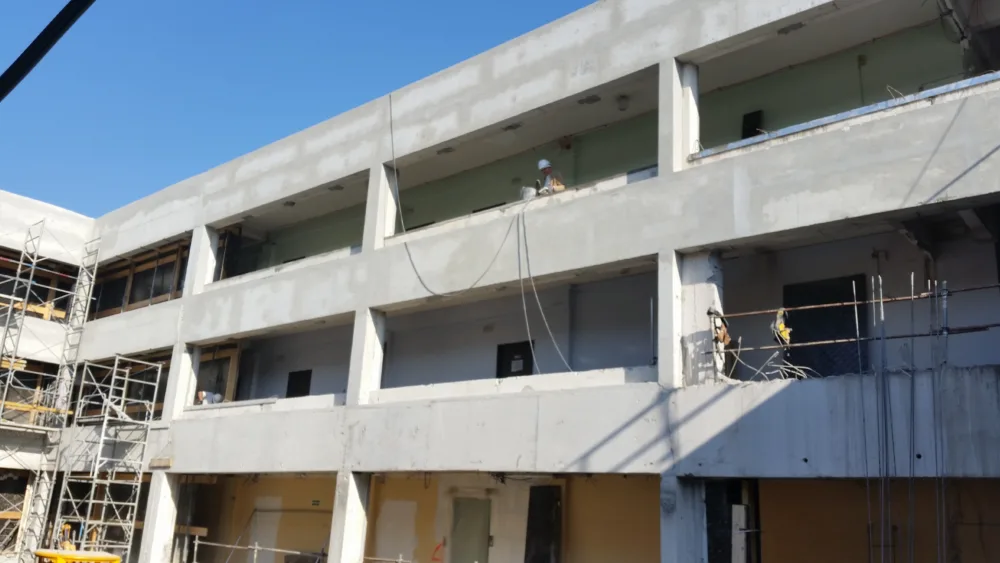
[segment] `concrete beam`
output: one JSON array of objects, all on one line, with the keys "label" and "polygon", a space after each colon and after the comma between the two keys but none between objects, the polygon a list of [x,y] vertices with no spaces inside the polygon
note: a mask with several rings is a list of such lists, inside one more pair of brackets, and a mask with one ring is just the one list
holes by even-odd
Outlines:
[{"label": "concrete beam", "polygon": [[[460,398],[417,400],[401,403],[266,412],[205,419],[181,418],[170,424],[168,446],[159,438],[156,456],[168,451],[174,463],[168,472],[191,474],[354,471],[364,473],[402,471],[493,471],[539,473],[582,473],[665,474],[711,478],[865,478],[865,467],[877,467],[878,409],[874,377],[845,376],[811,380],[708,384],[667,390],[655,383],[636,383],[605,387]],[[896,460],[914,459],[914,477],[954,476],[1000,478],[1000,453],[989,445],[1000,439],[1000,413],[995,406],[1000,376],[996,368],[954,369],[940,380],[936,394],[930,373],[890,376],[890,396]],[[942,429],[936,434],[949,444],[944,460],[935,461],[934,401],[940,401]],[[913,384],[915,445],[909,449],[911,380]],[[247,434],[270,448],[244,448]],[[891,469],[894,477],[908,477],[909,463]],[[302,431],[317,428],[329,429],[320,433]],[[73,440],[86,443],[84,435]]]},{"label": "concrete beam", "polygon": [[86,323],[82,334],[79,354],[80,360],[99,360],[111,357],[118,353],[127,355],[170,348],[178,341],[178,331],[184,299],[180,299],[141,308]]},{"label": "concrete beam", "polygon": [[95,220],[62,208],[8,192],[0,190],[0,225],[4,225],[0,234],[0,246],[20,252],[24,246],[26,234],[30,226],[40,221],[46,221],[40,243],[40,253],[42,257],[78,266],[83,256],[85,243],[92,239],[95,231]]}]

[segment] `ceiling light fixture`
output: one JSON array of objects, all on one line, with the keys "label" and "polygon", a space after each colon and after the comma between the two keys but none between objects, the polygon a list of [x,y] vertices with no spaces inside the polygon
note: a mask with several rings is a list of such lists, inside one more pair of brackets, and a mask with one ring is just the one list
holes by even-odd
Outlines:
[{"label": "ceiling light fixture", "polygon": [[338,191],[342,191],[346,188],[344,186],[339,184],[335,184],[335,185],[330,186],[329,185],[328,190],[334,192]]},{"label": "ceiling light fixture", "polygon": [[601,97],[595,94],[590,95],[578,100],[577,103],[581,105],[589,105],[597,103],[601,101]]},{"label": "ceiling light fixture", "polygon": [[294,207],[296,204],[296,202],[292,201],[285,201],[283,204],[284,207]]},{"label": "ceiling light fixture", "polygon": [[437,152],[438,155],[442,155],[452,153],[456,150],[452,147],[445,147],[440,149]]},{"label": "ceiling light fixture", "polygon": [[619,95],[616,99],[617,106],[619,111],[623,112],[628,110],[630,106],[630,100],[631,102],[629,95]]},{"label": "ceiling light fixture", "polygon": [[502,128],[503,131],[507,131],[507,132],[516,130],[522,127],[523,124],[520,122],[517,122],[510,124]]}]

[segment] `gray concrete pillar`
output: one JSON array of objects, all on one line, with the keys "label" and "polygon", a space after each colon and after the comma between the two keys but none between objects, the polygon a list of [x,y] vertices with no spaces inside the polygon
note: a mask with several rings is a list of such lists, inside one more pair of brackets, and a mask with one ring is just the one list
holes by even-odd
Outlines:
[{"label": "gray concrete pillar", "polygon": [[218,233],[215,229],[205,226],[195,227],[192,233],[192,237],[188,260],[183,292],[185,296],[193,295],[201,292],[205,286],[214,280],[218,257],[218,246],[219,240]]},{"label": "gray concrete pillar", "polygon": [[724,378],[724,346],[716,340],[715,322],[717,318],[709,315],[709,311],[723,312],[722,302],[723,280],[721,262],[717,254],[706,252],[681,256],[680,265],[681,299],[682,300],[681,315],[684,385],[695,385]]},{"label": "gray concrete pillar", "polygon": [[680,257],[675,251],[661,252],[658,258],[658,281],[657,302],[658,308],[657,317],[658,327],[657,331],[658,345],[657,357],[658,379],[661,386],[668,389],[682,387],[684,383],[683,372],[682,333],[682,311],[680,268]]},{"label": "gray concrete pillar", "polygon": [[671,59],[660,64],[659,86],[659,166],[661,175],[667,170],[680,171],[689,165],[688,159],[690,155],[700,151],[700,126],[699,103],[698,66]]},{"label": "gray concrete pillar", "polygon": [[369,308],[358,309],[355,315],[346,403],[348,405],[368,404],[371,392],[380,388],[384,355],[385,329],[385,314]]},{"label": "gray concrete pillar", "polygon": [[151,478],[138,561],[145,563],[172,563],[178,500],[180,489],[180,475],[169,475],[162,471],[153,471]]},{"label": "gray concrete pillar", "polygon": [[395,234],[397,219],[397,203],[396,199],[397,177],[396,172],[390,167],[380,163],[371,168],[370,173],[366,206],[362,251],[368,251],[383,248],[385,239]]},{"label": "gray concrete pillar", "polygon": [[660,530],[661,546],[660,563],[705,563],[707,559],[707,528],[704,495],[704,483],[699,481],[681,480],[666,474],[661,477],[660,496]]},{"label": "gray concrete pillar", "polygon": [[[147,503],[144,516],[140,517],[144,523],[141,540],[139,561],[153,563],[171,563],[174,542],[178,499],[180,488],[180,476],[168,474],[163,471],[152,471]],[[185,407],[193,404],[196,387],[196,378],[201,349],[176,342],[173,349],[169,371],[166,375],[166,387],[162,417],[163,422],[169,422],[178,417]]]},{"label": "gray concrete pillar", "polygon": [[367,514],[371,474],[340,471],[337,476],[329,549],[328,563],[361,563],[364,558],[367,527]]},{"label": "gray concrete pillar", "polygon": [[179,342],[174,345],[169,369],[167,374],[161,374],[161,381],[166,375],[166,386],[162,418],[163,422],[169,422],[181,414],[184,408],[193,404],[197,381],[197,373],[200,356],[200,348],[192,346],[188,346]]}]

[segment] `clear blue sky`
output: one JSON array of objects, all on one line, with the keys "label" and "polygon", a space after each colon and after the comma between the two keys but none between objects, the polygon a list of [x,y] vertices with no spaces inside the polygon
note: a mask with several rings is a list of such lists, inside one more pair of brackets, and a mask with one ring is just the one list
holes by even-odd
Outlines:
[{"label": "clear blue sky", "polygon": [[[589,0],[189,0],[98,0],[10,96],[0,103],[0,188],[95,217],[333,116],[470,57],[589,4]],[[64,5],[67,0],[1,0],[0,5],[0,67],[6,68]]]}]

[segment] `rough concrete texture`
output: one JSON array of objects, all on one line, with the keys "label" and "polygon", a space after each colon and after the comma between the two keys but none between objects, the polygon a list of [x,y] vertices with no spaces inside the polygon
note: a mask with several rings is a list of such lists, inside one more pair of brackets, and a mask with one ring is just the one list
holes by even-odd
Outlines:
[{"label": "rough concrete texture", "polygon": [[[405,156],[675,57],[698,58],[756,40],[789,23],[833,12],[855,0],[757,0],[750,8],[744,0],[717,0],[693,3],[676,0],[605,0],[594,4],[492,50],[408,86],[392,94],[396,157]],[[389,97],[383,97],[98,218],[98,228],[103,237],[102,254],[109,257],[133,250],[202,225],[224,222],[307,189],[317,187],[391,159],[389,136]]]},{"label": "rough concrete texture", "polygon": [[82,257],[84,244],[93,238],[95,231],[95,220],[56,206],[4,191],[0,190],[0,246],[11,249],[20,250],[24,247],[26,235],[29,227],[40,221],[45,220],[40,247],[40,252],[43,257],[74,265],[78,265]]},{"label": "rough concrete texture", "polygon": [[[492,471],[552,473],[656,473],[687,477],[828,478],[865,478],[865,444],[869,477],[878,465],[878,405],[875,377],[845,376],[818,380],[706,385],[670,390],[648,383],[443,400],[244,414],[210,419],[184,415],[168,427],[153,431],[146,459],[171,457],[173,473],[250,473],[335,471],[343,468],[364,472],[409,471]],[[1000,456],[992,446],[999,438],[1000,368],[952,369],[937,382],[943,432],[935,440],[933,374],[920,372],[913,380],[916,412],[913,449],[909,446],[911,378],[904,375],[889,375],[895,466],[889,469],[893,476],[908,477],[910,456],[914,457],[914,476],[1000,478]],[[247,434],[270,446],[265,449],[244,447]],[[302,434],[302,428],[328,429],[322,432]],[[455,447],[488,442],[489,448]]]},{"label": "rough concrete texture", "polygon": [[182,300],[174,300],[93,321],[87,323],[82,337],[80,349],[80,359],[100,360],[112,357],[116,354],[134,354],[172,347],[178,340],[177,328],[179,323],[182,307]]},{"label": "rough concrete texture", "polygon": [[[969,97],[940,102],[907,111],[895,111],[858,124],[703,163],[686,170],[580,198],[569,198],[563,205],[527,206],[524,216],[534,276],[544,276],[678,249],[688,250],[755,237],[777,236],[797,228],[916,208],[922,205],[990,194],[1000,190],[998,164],[991,157],[1000,146],[1000,132],[981,123],[1000,118],[1000,90],[985,86]],[[315,261],[304,267],[273,269],[271,275],[186,297],[179,338],[187,342],[201,342],[269,328],[352,313],[359,307],[381,308],[431,297],[415,275],[402,245],[392,245],[370,252]],[[436,293],[466,289],[489,263],[512,221],[507,217],[457,230],[446,230],[412,241],[408,246],[423,279]],[[518,279],[516,240],[510,236],[480,286],[516,283]],[[122,353],[121,331],[102,331],[103,337],[88,327],[87,342],[101,350],[113,346],[96,342],[108,337]],[[160,330],[152,324],[129,324],[129,340],[145,341],[136,332]],[[555,239],[573,246],[529,243]],[[314,292],[316,287],[336,287],[338,291]],[[119,316],[123,320],[145,312],[131,312]]]},{"label": "rough concrete texture", "polygon": [[7,430],[0,433],[0,440],[5,445],[0,454],[0,469],[34,469],[42,466],[45,461],[45,446],[44,439],[41,435]]},{"label": "rough concrete texture", "polygon": [[59,363],[66,335],[66,330],[64,326],[56,322],[26,316],[23,323],[18,348],[18,356],[26,359],[55,364]]}]

